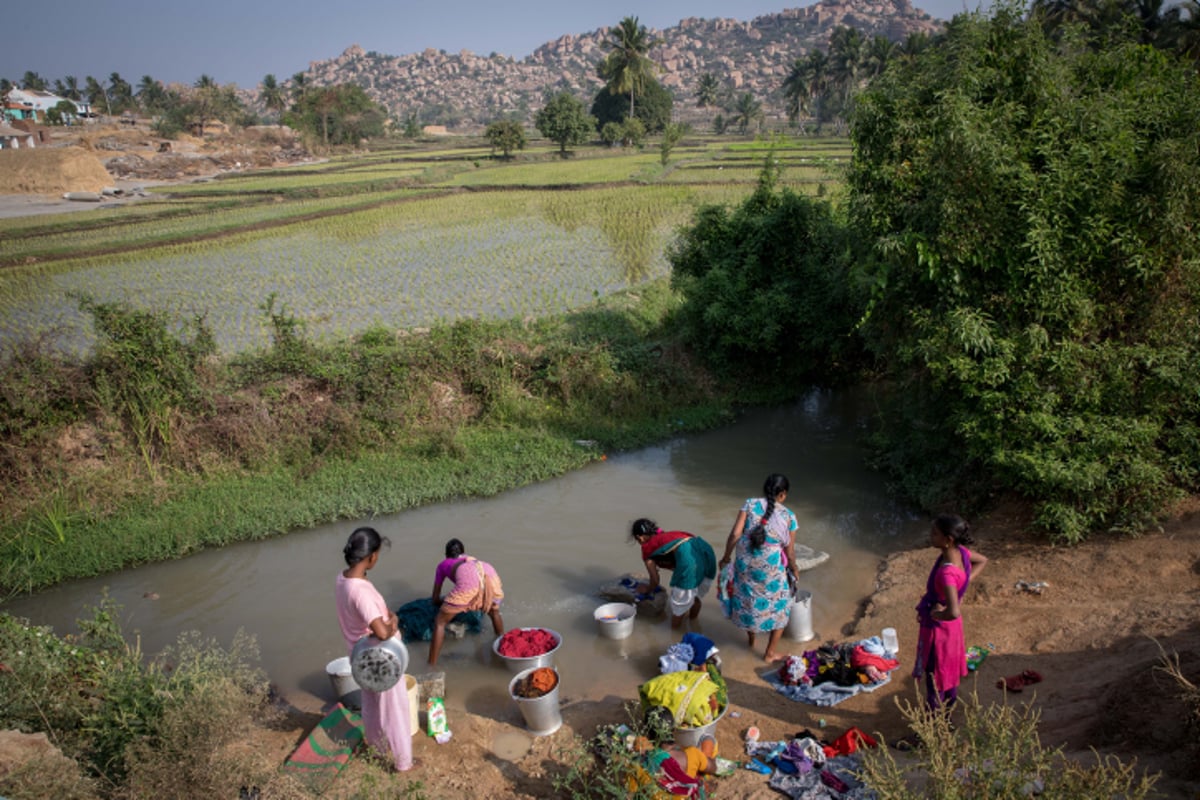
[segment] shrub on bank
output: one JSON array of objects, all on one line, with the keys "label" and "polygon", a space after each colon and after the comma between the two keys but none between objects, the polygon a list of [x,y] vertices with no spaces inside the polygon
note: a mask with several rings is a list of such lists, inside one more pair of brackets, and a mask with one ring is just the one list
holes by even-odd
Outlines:
[{"label": "shrub on bank", "polygon": [[[84,361],[30,345],[0,361],[0,396],[0,470],[8,488],[0,502],[0,594],[34,590],[64,580],[347,517],[394,512],[416,505],[467,496],[485,496],[573,469],[614,449],[643,445],[682,431],[710,427],[724,419],[726,399],[665,326],[676,297],[663,281],[603,300],[582,312],[532,321],[462,321],[422,331],[395,331],[376,326],[348,340],[311,341],[302,322],[271,296],[260,306],[274,334],[270,348],[228,359],[215,355],[202,319],[183,327],[166,314],[83,300],[80,307],[95,318],[100,339],[94,356]],[[54,392],[33,403],[19,392],[45,377]]]},{"label": "shrub on bank", "polygon": [[1091,767],[1066,757],[1060,748],[1044,748],[1037,733],[1039,714],[1031,705],[1014,706],[1006,704],[981,705],[976,697],[960,698],[954,715],[930,714],[925,706],[895,700],[915,735],[912,756],[899,761],[886,746],[862,750],[862,780],[887,800],[919,800],[923,798],[991,798],[995,800],[1022,800],[1031,796],[1054,797],[1063,800],[1092,800],[1103,797],[1142,800],[1150,796],[1157,776],[1144,776],[1115,757],[1099,758]]}]

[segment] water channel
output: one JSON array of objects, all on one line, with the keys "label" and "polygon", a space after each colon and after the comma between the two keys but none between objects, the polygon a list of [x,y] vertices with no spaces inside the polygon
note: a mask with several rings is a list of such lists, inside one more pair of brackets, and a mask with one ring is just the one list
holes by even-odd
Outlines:
[{"label": "water channel", "polygon": [[[490,498],[442,504],[369,520],[342,522],[71,583],[5,603],[0,609],[67,634],[105,592],[121,604],[126,634],[139,636],[143,652],[156,653],[186,631],[196,630],[227,647],[238,628],[254,634],[261,650],[261,664],[285,698],[301,709],[316,711],[334,699],[325,664],[344,654],[331,594],[346,536],[358,524],[369,522],[393,542],[370,577],[394,608],[428,594],[447,538],[460,537],[471,554],[495,564],[505,586],[503,614],[507,627],[549,627],[565,639],[556,657],[565,698],[636,697],[636,685],[657,673],[657,658],[679,639],[663,618],[637,618],[633,636],[620,642],[599,638],[591,612],[603,602],[596,589],[624,574],[643,570],[637,548],[629,537],[629,524],[640,515],[654,518],[663,528],[687,530],[707,538],[719,555],[743,499],[758,495],[768,472],[786,473],[792,485],[787,504],[800,520],[797,542],[831,554],[826,563],[801,574],[801,587],[811,591],[813,624],[818,640],[836,639],[862,599],[871,593],[882,556],[923,542],[928,522],[888,497],[882,478],[865,468],[860,444],[862,400],[852,393],[820,390],[786,407],[748,411],[726,428],[674,438],[659,446],[613,455],[576,472]],[[448,639],[437,668],[445,672],[447,709],[489,714],[507,700],[508,670],[490,653],[494,637],[486,618],[482,634]],[[727,664],[760,665],[746,647],[744,634],[723,618],[711,594],[694,629],[715,640]],[[426,672],[427,643],[410,643],[411,673]],[[809,649],[812,645],[789,644],[788,653]]]}]

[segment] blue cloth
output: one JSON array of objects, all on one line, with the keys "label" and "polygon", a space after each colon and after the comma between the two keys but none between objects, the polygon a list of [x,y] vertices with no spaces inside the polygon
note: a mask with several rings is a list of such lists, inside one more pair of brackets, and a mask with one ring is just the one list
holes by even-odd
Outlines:
[{"label": "blue cloth", "polygon": [[716,649],[715,644],[712,640],[699,634],[688,632],[682,638],[682,644],[692,647],[693,654],[690,659],[690,663],[696,666],[703,666],[705,662]]},{"label": "blue cloth", "polygon": [[[433,627],[437,611],[430,597],[426,597],[405,604],[396,610],[400,629],[405,641],[431,641],[433,632]],[[467,632],[474,634],[481,631],[482,612],[477,611],[461,612],[453,618],[452,622],[465,624]]]}]

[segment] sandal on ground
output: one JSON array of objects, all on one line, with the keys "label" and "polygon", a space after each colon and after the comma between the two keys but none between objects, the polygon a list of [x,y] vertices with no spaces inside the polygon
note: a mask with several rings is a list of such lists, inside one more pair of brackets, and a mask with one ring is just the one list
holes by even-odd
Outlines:
[{"label": "sandal on ground", "polygon": [[1038,672],[1034,670],[1026,670],[1021,673],[1025,685],[1032,685],[1041,682],[1043,679],[1042,675]]},{"label": "sandal on ground", "polygon": [[999,679],[996,684],[997,688],[1011,692],[1021,692],[1025,685],[1025,681],[1022,675],[1016,675]]},{"label": "sandal on ground", "polygon": [[920,747],[920,743],[919,739],[911,737],[902,737],[892,743],[892,747],[901,752],[910,752]]}]

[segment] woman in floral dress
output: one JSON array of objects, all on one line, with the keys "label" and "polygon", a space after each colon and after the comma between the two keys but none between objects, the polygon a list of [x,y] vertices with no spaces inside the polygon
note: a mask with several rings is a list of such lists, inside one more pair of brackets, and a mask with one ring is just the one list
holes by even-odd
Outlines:
[{"label": "woman in floral dress", "polygon": [[764,482],[763,497],[747,499],[741,508],[730,532],[720,566],[722,570],[732,561],[732,586],[727,605],[730,619],[747,633],[748,643],[753,650],[758,632],[769,633],[764,660],[771,663],[786,658],[776,648],[789,619],[793,602],[788,574],[797,575],[794,553],[794,532],[798,527],[795,515],[784,506],[790,484],[785,476],[773,473]]}]

